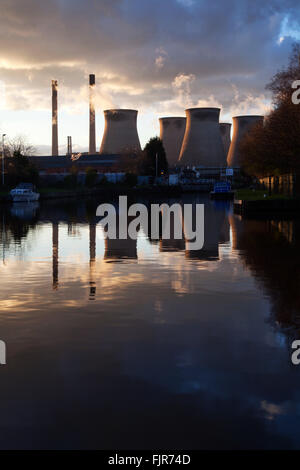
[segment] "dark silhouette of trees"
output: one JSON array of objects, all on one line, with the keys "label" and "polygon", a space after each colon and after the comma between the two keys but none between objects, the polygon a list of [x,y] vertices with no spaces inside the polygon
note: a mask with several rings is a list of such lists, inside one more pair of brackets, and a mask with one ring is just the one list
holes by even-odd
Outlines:
[{"label": "dark silhouette of trees", "polygon": [[242,166],[243,170],[248,174],[259,177],[268,176],[276,176],[289,173],[299,173],[300,169],[300,104],[297,105],[292,102],[292,94],[296,90],[292,88],[292,83],[296,80],[300,80],[300,45],[298,44],[293,46],[293,52],[288,66],[277,73],[266,87],[273,92],[273,96],[274,108],[266,118],[263,127],[255,126],[245,135],[240,147]]},{"label": "dark silhouette of trees", "polygon": [[168,164],[164,147],[162,141],[158,137],[154,137],[149,140],[144,149],[144,152],[141,171],[143,175],[156,176],[156,168],[157,170],[157,176],[161,176],[163,174],[168,174]]}]

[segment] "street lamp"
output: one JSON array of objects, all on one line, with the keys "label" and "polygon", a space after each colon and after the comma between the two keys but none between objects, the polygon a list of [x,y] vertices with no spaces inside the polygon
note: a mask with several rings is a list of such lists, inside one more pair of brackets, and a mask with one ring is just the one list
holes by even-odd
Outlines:
[{"label": "street lamp", "polygon": [[5,156],[4,151],[4,138],[6,135],[7,134],[3,134],[2,137],[2,185],[4,185],[4,160]]}]

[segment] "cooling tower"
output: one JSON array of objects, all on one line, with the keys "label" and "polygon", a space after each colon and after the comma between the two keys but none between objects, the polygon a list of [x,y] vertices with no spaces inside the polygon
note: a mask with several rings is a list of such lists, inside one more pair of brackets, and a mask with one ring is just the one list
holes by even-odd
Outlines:
[{"label": "cooling tower", "polygon": [[166,152],[167,159],[170,166],[175,165],[178,161],[179,156],[182,144],[185,131],[186,122],[186,118],[182,117],[168,117],[159,119],[160,125],[160,138],[163,142],[164,147]]},{"label": "cooling tower", "polygon": [[231,142],[231,123],[220,123],[220,128],[221,136],[225,153],[226,160],[228,154]]},{"label": "cooling tower", "polygon": [[128,150],[141,150],[141,148],[137,130],[137,110],[118,109],[113,110],[108,110],[104,111],[105,121],[105,126],[104,133],[100,150],[100,154],[118,154]]},{"label": "cooling tower", "polygon": [[233,117],[233,136],[232,140],[228,154],[227,161],[228,166],[233,167],[238,167],[240,164],[240,158],[239,149],[240,143],[245,134],[257,123],[263,124],[264,116],[258,115],[246,115],[244,116],[239,116]]},{"label": "cooling tower", "polygon": [[219,125],[219,120],[220,108],[192,108],[186,110],[186,117],[187,117],[185,133],[179,159],[179,163],[184,166],[222,167],[226,166],[226,160]]},{"label": "cooling tower", "polygon": [[89,75],[89,96],[90,104],[89,102],[90,109],[89,130],[89,154],[95,155],[96,151],[96,141],[95,120],[95,105],[94,100],[95,80],[95,76],[96,75],[93,74]]},{"label": "cooling tower", "polygon": [[58,84],[57,80],[52,80],[52,156],[56,156],[59,154],[58,151],[58,97]]}]

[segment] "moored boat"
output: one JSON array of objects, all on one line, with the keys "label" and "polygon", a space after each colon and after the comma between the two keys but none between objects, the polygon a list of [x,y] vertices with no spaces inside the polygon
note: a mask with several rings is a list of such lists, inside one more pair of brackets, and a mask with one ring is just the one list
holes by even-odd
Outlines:
[{"label": "moored boat", "polygon": [[27,202],[38,201],[40,196],[40,194],[35,191],[34,192],[34,187],[32,184],[28,183],[22,183],[17,186],[17,187],[10,191],[10,194],[12,198],[13,202]]},{"label": "moored boat", "polygon": [[212,199],[234,199],[234,191],[231,190],[231,186],[230,182],[226,181],[219,181],[221,182],[217,182],[214,184],[214,188],[210,195]]}]

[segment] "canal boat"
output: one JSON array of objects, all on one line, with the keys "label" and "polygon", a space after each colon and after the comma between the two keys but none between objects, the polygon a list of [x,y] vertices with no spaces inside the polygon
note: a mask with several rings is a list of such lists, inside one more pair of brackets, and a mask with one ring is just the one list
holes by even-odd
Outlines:
[{"label": "canal boat", "polygon": [[234,191],[232,191],[230,182],[226,181],[215,182],[213,190],[210,194],[211,198],[214,199],[234,199]]},{"label": "canal boat", "polygon": [[17,187],[10,191],[10,194],[12,198],[13,202],[31,202],[38,201],[40,196],[40,194],[35,191],[34,192],[34,187],[32,184],[28,183],[22,183],[17,186]]}]

